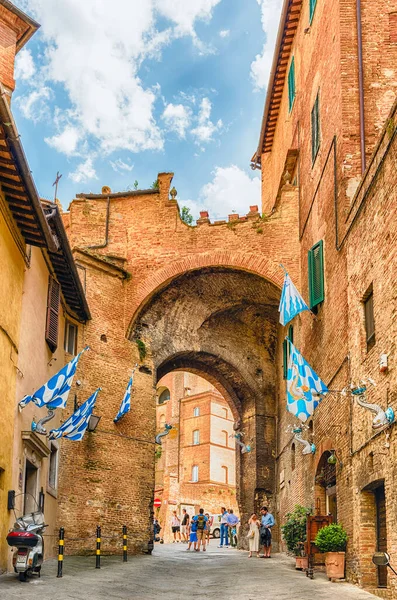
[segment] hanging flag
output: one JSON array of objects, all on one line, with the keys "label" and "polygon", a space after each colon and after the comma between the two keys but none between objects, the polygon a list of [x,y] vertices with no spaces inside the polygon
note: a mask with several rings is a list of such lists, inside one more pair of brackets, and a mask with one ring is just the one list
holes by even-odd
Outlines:
[{"label": "hanging flag", "polygon": [[120,420],[122,416],[129,412],[131,407],[131,392],[135,370],[133,369],[131,377],[129,381],[122,401],[118,412],[114,420],[115,424],[119,419]]},{"label": "hanging flag", "polygon": [[281,324],[285,326],[289,322],[299,313],[306,310],[310,310],[291,280],[289,274],[285,272],[284,282],[279,306],[280,318],[279,320]]},{"label": "hanging flag", "polygon": [[58,429],[51,430],[49,434],[49,439],[58,439],[62,437],[75,441],[81,441],[88,426],[98,394],[101,388],[98,388]]},{"label": "hanging flag", "polygon": [[81,356],[89,347],[87,346],[46,383],[32,395],[25,396],[19,403],[19,408],[23,409],[28,403],[33,402],[39,408],[46,406],[50,409],[65,408],[68,396],[76,370],[78,362]]},{"label": "hanging flag", "polygon": [[328,392],[328,388],[310,366],[288,338],[290,352],[287,376],[287,410],[304,422],[311,416],[324,395]]}]

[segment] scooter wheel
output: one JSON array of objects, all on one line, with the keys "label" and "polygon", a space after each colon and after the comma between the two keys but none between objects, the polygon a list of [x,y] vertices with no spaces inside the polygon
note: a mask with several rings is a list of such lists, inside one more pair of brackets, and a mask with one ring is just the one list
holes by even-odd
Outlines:
[{"label": "scooter wheel", "polygon": [[19,581],[24,582],[28,581],[27,580],[27,573],[26,571],[24,572],[20,572],[19,575]]}]

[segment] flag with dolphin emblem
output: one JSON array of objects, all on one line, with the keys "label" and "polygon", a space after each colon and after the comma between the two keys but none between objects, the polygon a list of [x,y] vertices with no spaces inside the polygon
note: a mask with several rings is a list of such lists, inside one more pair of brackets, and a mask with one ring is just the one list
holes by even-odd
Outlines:
[{"label": "flag with dolphin emblem", "polygon": [[280,317],[279,321],[284,326],[292,320],[299,313],[306,310],[310,310],[293,283],[287,271],[285,274],[283,287],[279,307]]},{"label": "flag with dolphin emblem", "polygon": [[288,338],[286,338],[289,343],[290,352],[287,376],[287,410],[304,422],[312,415],[322,398],[328,391],[327,387]]},{"label": "flag with dolphin emblem", "polygon": [[133,369],[131,377],[129,381],[122,401],[118,412],[114,420],[115,423],[122,418],[121,417],[129,412],[131,407],[131,391],[134,377],[135,369]]},{"label": "flag with dolphin emblem", "polygon": [[19,403],[19,408],[23,409],[28,403],[33,402],[37,407],[41,408],[46,405],[48,409],[65,408],[67,400],[79,359],[85,351],[90,348],[87,346],[47,382],[32,395],[25,396]]},{"label": "flag with dolphin emblem", "polygon": [[101,388],[98,388],[59,428],[50,431],[49,435],[49,439],[58,439],[62,437],[74,441],[81,441],[88,426],[90,417],[91,417],[99,391],[101,391]]}]

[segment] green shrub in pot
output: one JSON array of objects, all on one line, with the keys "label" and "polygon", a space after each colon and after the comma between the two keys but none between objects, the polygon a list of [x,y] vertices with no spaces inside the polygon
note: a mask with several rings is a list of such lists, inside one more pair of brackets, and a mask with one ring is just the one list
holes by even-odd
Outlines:
[{"label": "green shrub in pot", "polygon": [[319,551],[324,553],[331,552],[345,552],[348,537],[346,532],[342,526],[337,524],[331,524],[319,530],[314,542]]},{"label": "green shrub in pot", "polygon": [[288,551],[292,553],[296,556],[303,555],[304,543],[306,540],[306,524],[307,514],[311,514],[311,509],[308,509],[300,505],[296,505],[293,511],[286,514],[286,523],[281,527],[283,538],[286,543]]}]

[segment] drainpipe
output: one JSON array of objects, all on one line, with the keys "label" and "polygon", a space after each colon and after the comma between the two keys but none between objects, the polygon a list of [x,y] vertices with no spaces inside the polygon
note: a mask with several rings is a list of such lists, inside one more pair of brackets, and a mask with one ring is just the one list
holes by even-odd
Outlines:
[{"label": "drainpipe", "polygon": [[110,197],[108,194],[107,201],[106,219],[105,232],[105,242],[101,244],[88,246],[87,249],[101,249],[107,247],[108,243],[109,226],[110,206]]},{"label": "drainpipe", "polygon": [[364,101],[363,76],[363,59],[362,34],[361,0],[356,0],[357,30],[358,60],[358,72],[359,94],[359,104],[360,126],[360,137],[361,159],[361,168],[363,174],[366,169],[365,139],[365,124]]}]

